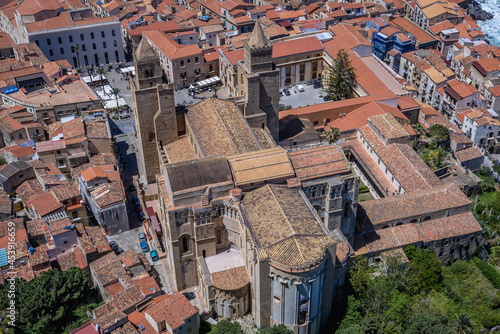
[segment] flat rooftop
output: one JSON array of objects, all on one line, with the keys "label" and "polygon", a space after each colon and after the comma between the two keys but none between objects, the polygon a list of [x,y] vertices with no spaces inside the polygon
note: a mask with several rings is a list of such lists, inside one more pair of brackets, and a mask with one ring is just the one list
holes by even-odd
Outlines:
[{"label": "flat rooftop", "polygon": [[205,260],[208,269],[211,274],[218,272],[240,267],[245,265],[245,264],[238,250],[234,249],[230,249],[228,250],[213,256],[206,257]]}]

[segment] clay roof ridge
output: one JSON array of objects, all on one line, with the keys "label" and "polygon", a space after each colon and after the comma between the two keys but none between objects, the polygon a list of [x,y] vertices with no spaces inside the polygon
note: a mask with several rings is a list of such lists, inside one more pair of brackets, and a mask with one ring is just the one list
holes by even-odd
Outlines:
[{"label": "clay roof ridge", "polygon": [[288,218],[282,208],[280,203],[277,199],[272,189],[273,188],[268,185],[267,186],[270,192],[273,197],[274,200],[278,206],[280,211],[284,217],[286,221],[287,222],[289,227],[292,231],[293,232],[292,237],[295,233],[295,231],[292,226]]},{"label": "clay roof ridge", "polygon": [[428,187],[432,188],[432,186],[428,183],[426,178],[423,177],[421,173],[408,158],[404,153],[400,150],[398,145],[403,145],[401,144],[394,144],[395,146],[401,154],[408,162],[417,173],[421,179],[423,179],[425,183]]},{"label": "clay roof ridge", "polygon": [[226,126],[219,113],[218,107],[216,105],[215,107],[214,99],[210,99],[210,101],[215,111],[220,122],[224,128],[224,129],[227,134],[231,139],[231,141],[230,139],[232,145],[235,149],[236,152],[239,152],[238,148],[234,142],[231,137],[232,137]]}]

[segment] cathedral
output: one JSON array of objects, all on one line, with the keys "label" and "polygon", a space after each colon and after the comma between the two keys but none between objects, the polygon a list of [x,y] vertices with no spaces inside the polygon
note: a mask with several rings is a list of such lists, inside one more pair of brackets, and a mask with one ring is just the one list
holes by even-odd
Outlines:
[{"label": "cathedral", "polygon": [[[249,39],[244,42],[244,60],[238,63],[238,85],[246,99],[241,107],[231,101],[214,98],[205,99],[183,110],[176,110],[173,89],[163,83],[159,59],[144,37],[138,46],[135,56],[136,76],[131,84],[139,145],[139,171],[150,186],[156,184],[160,206],[160,222],[165,253],[166,270],[171,273],[171,286],[178,291],[196,287],[204,315],[233,319],[250,313],[259,329],[283,323],[297,334],[316,334],[335,310],[335,302],[341,297],[349,263],[354,255],[363,255],[373,264],[391,252],[400,252],[408,244],[435,246],[443,261],[455,254],[442,252],[451,243],[467,243],[470,252],[481,245],[480,227],[470,213],[470,201],[455,187],[442,186],[409,193],[399,196],[358,203],[359,178],[355,173],[351,155],[343,148],[325,143],[287,150],[278,146],[279,114],[278,74],[272,61],[272,46],[258,22]],[[445,196],[456,200],[433,211]],[[384,132],[374,123],[374,135],[383,136]],[[458,229],[452,226],[464,221],[468,224],[466,229]]]}]

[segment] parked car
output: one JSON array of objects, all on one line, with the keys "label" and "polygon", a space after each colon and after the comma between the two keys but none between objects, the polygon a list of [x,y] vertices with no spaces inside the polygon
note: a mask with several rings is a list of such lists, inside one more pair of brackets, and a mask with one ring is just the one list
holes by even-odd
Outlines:
[{"label": "parked car", "polygon": [[118,248],[114,248],[113,250],[116,255],[118,255],[122,253],[123,253],[123,249],[120,247],[116,247]]},{"label": "parked car", "polygon": [[112,249],[117,248],[118,246],[118,244],[114,241],[109,241],[109,244]]},{"label": "parked car", "polygon": [[142,212],[138,212],[138,216],[141,221],[145,220],[145,216],[143,212],[141,211]]},{"label": "parked car", "polygon": [[139,242],[145,242],[146,240],[146,238],[145,233],[141,232],[138,234]]},{"label": "parked car", "polygon": [[279,89],[279,95],[282,96],[283,96],[283,90],[281,89]]},{"label": "parked car", "polygon": [[156,250],[151,250],[150,253],[152,261],[155,262],[159,260],[159,258],[158,254]]},{"label": "parked car", "polygon": [[183,294],[188,300],[192,300],[196,298],[196,295],[192,292],[184,292]]},{"label": "parked car", "polygon": [[291,94],[289,90],[287,89],[283,89],[283,93],[287,96],[290,96]]},{"label": "parked car", "polygon": [[315,82],[313,87],[316,89],[323,87],[322,86],[321,82]]},{"label": "parked car", "polygon": [[134,196],[133,199],[135,204],[140,204],[139,200],[137,196]]},{"label": "parked car", "polygon": [[295,88],[300,92],[304,92],[305,90],[304,86],[302,85],[296,85]]},{"label": "parked car", "polygon": [[149,252],[149,248],[147,243],[144,241],[140,243],[140,246],[143,253]]},{"label": "parked car", "polygon": [[331,99],[331,97],[329,96],[324,96],[323,99],[325,101],[330,101]]}]

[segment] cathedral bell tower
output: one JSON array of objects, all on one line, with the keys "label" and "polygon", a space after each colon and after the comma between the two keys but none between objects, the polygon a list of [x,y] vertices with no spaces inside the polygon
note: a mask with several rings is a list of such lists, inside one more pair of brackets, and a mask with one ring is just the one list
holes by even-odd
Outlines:
[{"label": "cathedral bell tower", "polygon": [[243,93],[245,97],[244,116],[251,127],[258,128],[268,128],[274,140],[278,143],[279,129],[279,70],[276,69],[272,59],[272,45],[265,35],[261,25],[258,20],[249,39],[244,42],[244,61],[239,63],[239,84],[243,89]]},{"label": "cathedral bell tower", "polygon": [[159,152],[160,147],[175,141],[178,137],[177,122],[173,89],[162,82],[162,70],[159,58],[144,36],[137,48],[134,57],[134,61],[136,76],[131,82],[131,87],[138,143],[138,164],[140,177],[142,182],[155,183],[155,175],[161,173],[160,169]]}]

